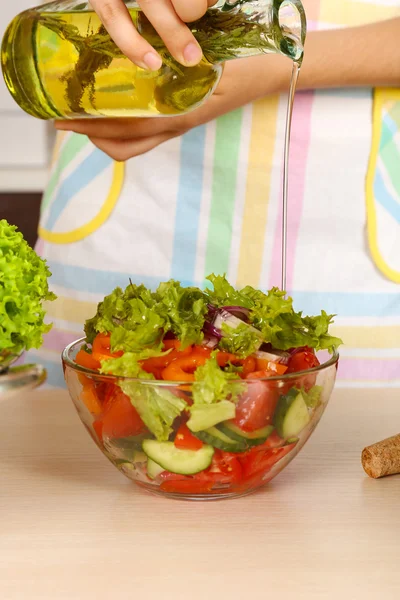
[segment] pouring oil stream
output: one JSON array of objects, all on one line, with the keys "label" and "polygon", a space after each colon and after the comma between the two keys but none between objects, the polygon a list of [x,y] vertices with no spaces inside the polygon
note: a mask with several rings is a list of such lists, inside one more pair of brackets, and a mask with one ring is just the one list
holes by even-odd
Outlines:
[{"label": "pouring oil stream", "polygon": [[295,61],[293,63],[289,94],[287,108],[285,133],[284,152],[283,175],[283,188],[282,211],[282,236],[281,259],[281,265],[282,269],[281,276],[281,289],[286,292],[287,276],[287,232],[288,210],[288,183],[289,161],[290,146],[291,130],[293,111],[295,93],[301,66],[301,62]]}]

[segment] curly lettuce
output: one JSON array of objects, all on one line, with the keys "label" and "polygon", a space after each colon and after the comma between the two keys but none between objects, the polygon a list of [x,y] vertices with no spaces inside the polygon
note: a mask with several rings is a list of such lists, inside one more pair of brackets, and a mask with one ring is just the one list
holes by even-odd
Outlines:
[{"label": "curly lettuce", "polygon": [[45,260],[41,259],[28,244],[16,227],[11,225],[5,220],[0,220],[0,365],[9,354],[18,355],[24,350],[40,347],[43,342],[43,335],[51,329],[51,325],[44,323],[45,312],[42,302],[55,300],[56,296],[49,290],[48,279],[51,275]]},{"label": "curly lettuce", "polygon": [[244,323],[235,328],[231,327],[226,323],[223,323],[221,329],[223,336],[219,343],[219,348],[230,353],[235,354],[240,357],[244,358],[252,354],[259,349],[260,345],[262,342],[261,334]]},{"label": "curly lettuce", "polygon": [[113,351],[139,352],[146,348],[159,344],[165,334],[170,331],[180,340],[182,348],[195,344],[200,344],[204,338],[203,328],[207,311],[207,300],[205,294],[197,288],[184,288],[177,281],[172,280],[160,284],[156,292],[152,292],[142,285],[138,286],[131,283],[124,292],[120,287],[116,289],[98,305],[96,316],[86,322],[85,331],[87,340],[90,344],[94,339],[97,333],[111,333],[111,347]]},{"label": "curly lettuce", "polygon": [[156,291],[151,291],[143,285],[130,284],[124,291],[118,287],[98,305],[96,316],[86,322],[85,331],[88,343],[92,343],[97,333],[111,333],[111,350],[138,353],[148,348],[161,348],[165,334],[172,333],[181,343],[181,348],[203,343],[206,320],[209,325],[213,315],[220,307],[237,306],[246,308],[249,322],[234,328],[227,323],[222,326],[222,337],[218,348],[244,357],[249,356],[263,343],[267,343],[277,350],[287,350],[294,347],[308,346],[316,350],[325,349],[331,351],[342,343],[340,339],[329,335],[329,328],[334,316],[323,311],[317,316],[305,316],[294,310],[292,299],[276,287],[266,292],[247,286],[237,291],[223,276],[211,274],[208,278],[214,288],[203,291],[196,287],[183,287],[179,282],[172,280],[160,284]]},{"label": "curly lettuce", "polygon": [[120,382],[120,386],[123,392],[129,397],[132,404],[149,430],[155,437],[159,441],[167,441],[173,430],[172,426],[175,420],[187,407],[187,402],[183,399],[167,389],[158,386],[146,385],[130,380]]},{"label": "curly lettuce", "polygon": [[[329,334],[329,328],[335,315],[328,315],[323,309],[320,315],[314,316],[303,316],[301,312],[295,312],[292,298],[286,296],[285,292],[275,287],[265,293],[250,286],[247,286],[237,292],[223,276],[212,275],[207,278],[213,285],[215,289],[206,291],[211,302],[220,307],[229,304],[244,307],[249,310],[249,323],[260,331],[264,343],[269,343],[277,350],[287,350],[295,347],[308,346],[318,351],[324,349],[331,352],[337,347],[342,344],[342,340]],[[240,351],[240,333],[243,337],[243,354],[247,348],[251,349],[248,336],[242,327],[242,331],[237,333],[235,343],[230,335],[230,341],[225,342]]]},{"label": "curly lettuce", "polygon": [[213,404],[227,399],[235,403],[244,389],[244,383],[238,378],[236,373],[223,371],[219,366],[216,358],[217,352],[213,352],[209,360],[203,365],[198,367],[195,372],[195,380],[192,391],[194,405],[203,404]]}]

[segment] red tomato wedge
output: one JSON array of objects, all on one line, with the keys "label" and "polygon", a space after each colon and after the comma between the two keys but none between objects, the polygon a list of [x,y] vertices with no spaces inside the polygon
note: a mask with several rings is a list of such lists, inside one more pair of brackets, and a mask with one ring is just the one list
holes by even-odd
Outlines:
[{"label": "red tomato wedge", "polygon": [[138,413],[131,403],[130,399],[116,386],[113,391],[106,401],[105,410],[103,416],[98,419],[95,429],[101,439],[108,437],[113,439],[137,435],[144,431],[145,427]]},{"label": "red tomato wedge", "polygon": [[240,482],[242,478],[242,467],[237,454],[226,452],[219,450],[215,450],[215,452],[212,465],[209,473],[204,474],[215,478],[215,482],[236,484]]},{"label": "red tomato wedge", "polygon": [[291,451],[296,446],[297,442],[283,446],[266,448],[264,445],[253,448],[239,457],[239,459],[243,469],[243,478],[246,479],[250,478],[258,474],[262,475],[268,472],[274,465]]},{"label": "red tomato wedge", "polygon": [[293,354],[290,358],[287,370],[288,373],[292,373],[307,370],[316,367],[320,365],[320,362],[312,350],[304,349]]},{"label": "red tomato wedge", "polygon": [[[289,361],[287,373],[295,373],[319,366],[320,363],[313,351],[306,348],[295,353],[291,357]],[[313,373],[300,378],[299,379],[298,386],[304,388],[307,393],[315,384],[317,377],[317,373]]]},{"label": "red tomato wedge", "polygon": [[195,478],[189,479],[173,479],[167,480],[162,482],[160,488],[163,491],[168,493],[195,494],[205,494],[210,492],[214,484],[212,481],[203,481]]},{"label": "red tomato wedge", "polygon": [[[248,382],[247,388],[240,398],[237,405],[236,410],[235,424],[244,430],[250,432],[271,425],[279,397],[279,392],[274,382],[257,381]],[[251,374],[247,377],[251,379]]]},{"label": "red tomato wedge", "polygon": [[93,428],[99,440],[102,441],[102,421],[98,420],[93,422]]}]

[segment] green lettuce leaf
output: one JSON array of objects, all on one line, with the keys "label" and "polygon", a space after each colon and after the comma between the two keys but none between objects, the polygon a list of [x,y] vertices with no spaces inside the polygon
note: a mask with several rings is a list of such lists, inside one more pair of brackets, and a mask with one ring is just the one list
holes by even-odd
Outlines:
[{"label": "green lettuce leaf", "polygon": [[[98,333],[112,333],[111,343],[113,351],[118,349],[130,351],[151,343],[158,338],[164,325],[164,321],[155,310],[156,302],[154,295],[143,285],[137,286],[131,283],[124,292],[121,288],[117,288],[98,305],[96,314],[93,318],[86,321],[85,330],[87,341],[91,344]],[[135,332],[140,329],[138,337],[143,341],[142,346],[138,341],[132,349],[132,336],[127,336],[126,343],[121,329],[130,332]],[[115,330],[119,331],[113,336]],[[117,349],[113,344],[119,345]]]},{"label": "green lettuce leaf", "polygon": [[207,311],[207,300],[205,294],[197,288],[183,288],[178,282],[171,280],[160,285],[154,294],[144,286],[129,285],[124,292],[118,287],[98,305],[96,316],[86,322],[85,329],[86,336],[89,343],[93,342],[97,333],[111,333],[111,347],[113,351],[121,350],[131,352],[136,352],[158,343],[168,331],[172,331],[181,342],[183,348],[193,344],[199,344],[203,339],[202,329]]},{"label": "green lettuce leaf", "polygon": [[230,304],[243,306],[249,309],[249,322],[260,331],[263,341],[271,344],[275,349],[286,350],[293,347],[308,346],[316,350],[325,349],[330,351],[342,344],[342,340],[329,334],[329,327],[333,320],[334,315],[329,315],[323,310],[319,316],[303,317],[302,312],[294,312],[292,297],[287,297],[284,292],[275,287],[265,293],[250,286],[245,287],[237,292],[227,281],[225,277],[212,275],[208,278],[215,286],[213,292],[208,292],[211,301],[215,302],[218,306]]},{"label": "green lettuce leaf", "polygon": [[56,296],[49,291],[48,280],[51,274],[45,261],[39,257],[23,238],[22,234],[5,220],[0,220],[0,364],[10,354],[19,354],[24,350],[40,347],[43,341],[43,335],[51,329],[51,325],[44,323],[45,312],[42,302],[55,300]]},{"label": "green lettuce leaf", "polygon": [[[152,292],[143,285],[138,286],[131,284],[123,291],[119,287],[102,301],[98,306],[96,315],[86,323],[85,330],[87,340],[90,344],[98,332],[111,332],[111,347],[113,351],[139,352],[148,347],[158,346],[167,332],[172,332],[181,342],[183,348],[193,344],[200,344],[204,338],[203,329],[210,303],[217,307],[232,305],[242,306],[249,310],[249,323],[260,332],[262,340],[277,349],[286,350],[293,347],[308,346],[317,350],[326,349],[331,352],[342,343],[340,339],[330,335],[328,329],[334,318],[323,311],[317,316],[303,317],[302,313],[294,311],[292,299],[277,288],[273,288],[266,293],[248,286],[236,291],[224,277],[212,274],[207,278],[214,286],[213,290],[208,289],[204,292],[194,287],[183,288],[179,282],[172,280],[160,284],[156,292]],[[225,328],[224,333],[228,334],[220,343],[220,348],[244,356],[251,354],[258,347],[257,334],[241,326],[230,331]]]},{"label": "green lettuce leaf", "polygon": [[213,284],[213,290],[209,289],[205,289],[210,303],[217,307],[228,306],[243,306],[241,307],[251,308],[253,304],[251,298],[247,297],[247,295],[242,292],[237,290],[227,281],[226,277],[212,274],[205,278]]},{"label": "green lettuce leaf", "polygon": [[140,299],[135,299],[130,302],[131,310],[129,318],[124,324],[118,325],[111,331],[111,346],[114,351],[124,350],[130,352],[138,352],[147,347],[151,347],[160,343],[161,339],[161,333],[165,325],[165,321],[155,310],[148,308]]},{"label": "green lettuce leaf", "polygon": [[273,322],[263,321],[261,327],[264,340],[271,343],[277,349],[285,350],[294,347],[308,346],[317,350],[326,349],[331,352],[342,343],[342,340],[329,334],[328,329],[333,320],[333,315],[327,315],[323,310],[320,316],[310,317],[302,317],[302,312],[296,313],[294,311],[290,314],[283,314],[276,318]]},{"label": "green lettuce leaf", "polygon": [[172,431],[172,425],[174,421],[188,406],[185,400],[175,395],[166,388],[163,388],[158,385],[147,384],[131,381],[121,381],[120,386],[123,391],[130,399],[132,404],[136,409],[145,424],[158,441],[167,441]]},{"label": "green lettuce leaf", "polygon": [[181,342],[181,347],[184,348],[193,344],[200,344],[204,337],[202,330],[204,325],[205,317],[208,311],[207,304],[207,299],[204,293],[200,289],[192,287],[183,288],[178,281],[171,280],[160,284],[157,290],[156,295],[158,300],[157,311],[168,325],[168,330],[171,330]]},{"label": "green lettuce leaf", "polygon": [[235,354],[241,357],[246,357],[258,350],[262,341],[261,333],[254,330],[244,323],[235,328],[231,327],[226,323],[223,323],[221,328],[224,337],[219,341],[219,348],[233,354]]},{"label": "green lettuce leaf", "polygon": [[223,371],[219,366],[216,359],[216,352],[214,352],[209,360],[195,371],[195,381],[193,384],[193,400],[194,404],[210,404],[225,400],[236,402],[245,389],[245,385],[242,381],[238,381],[236,373]]},{"label": "green lettuce leaf", "polygon": [[[150,381],[154,380],[154,375],[143,370],[139,362],[147,358],[163,356],[171,351],[164,352],[149,348],[136,353],[126,351],[121,357],[103,361],[100,372],[104,374],[112,374],[116,376],[133,378],[143,380],[143,382],[137,381],[120,381],[119,385],[124,393],[130,398],[132,404],[137,410],[146,426],[159,441],[167,441],[172,430],[172,425],[174,421],[188,405],[186,401],[170,392],[167,387],[163,388],[158,385],[152,385]],[[149,381],[146,385],[145,380]]]}]

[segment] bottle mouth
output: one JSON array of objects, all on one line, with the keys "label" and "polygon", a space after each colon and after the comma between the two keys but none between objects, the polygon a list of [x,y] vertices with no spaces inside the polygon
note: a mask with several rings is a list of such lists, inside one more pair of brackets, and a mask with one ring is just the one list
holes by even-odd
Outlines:
[{"label": "bottle mouth", "polygon": [[303,6],[299,0],[277,0],[278,8],[277,15],[279,27],[281,31],[282,38],[280,42],[280,49],[282,53],[290,57],[295,61],[301,63],[303,59],[307,25],[306,18]]}]

